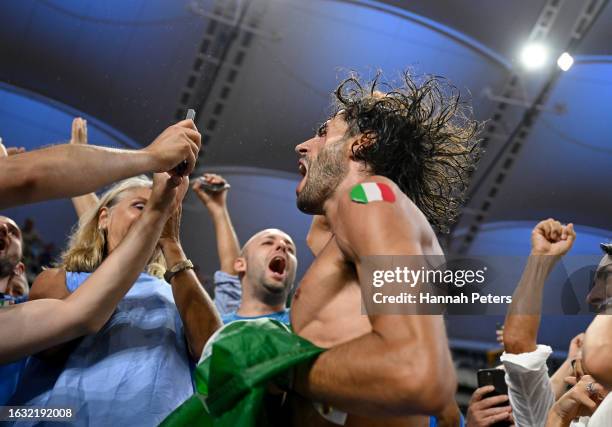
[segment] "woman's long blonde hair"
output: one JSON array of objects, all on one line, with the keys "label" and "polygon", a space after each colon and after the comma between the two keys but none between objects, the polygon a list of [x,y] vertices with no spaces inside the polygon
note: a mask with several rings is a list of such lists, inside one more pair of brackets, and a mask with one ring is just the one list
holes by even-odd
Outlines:
[{"label": "woman's long blonde hair", "polygon": [[[152,188],[152,181],[145,176],[138,176],[121,181],[109,189],[100,199],[98,205],[87,212],[80,218],[78,225],[69,238],[68,248],[62,253],[59,267],[71,272],[92,272],[97,269],[107,255],[107,246],[106,231],[99,228],[99,214],[102,208],[110,208],[120,201],[124,192],[138,188]],[[161,249],[157,246],[145,269],[148,274],[162,278],[166,269],[166,264]]]}]

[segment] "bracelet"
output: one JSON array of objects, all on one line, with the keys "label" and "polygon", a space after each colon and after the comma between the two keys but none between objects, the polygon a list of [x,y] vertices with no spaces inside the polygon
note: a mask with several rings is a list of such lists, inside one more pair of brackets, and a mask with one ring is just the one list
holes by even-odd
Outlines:
[{"label": "bracelet", "polygon": [[177,274],[188,269],[193,269],[194,266],[191,260],[187,259],[176,264],[170,268],[165,271],[164,276],[164,280],[170,284],[172,278]]}]

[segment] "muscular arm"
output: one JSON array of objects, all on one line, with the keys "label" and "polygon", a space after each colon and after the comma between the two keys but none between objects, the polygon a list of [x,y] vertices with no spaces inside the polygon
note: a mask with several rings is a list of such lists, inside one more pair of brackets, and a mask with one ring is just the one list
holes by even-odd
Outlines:
[{"label": "muscular arm", "polygon": [[[317,358],[311,366],[296,371],[295,390],[310,399],[327,403],[352,414],[368,416],[385,416],[440,413],[452,399],[456,388],[456,379],[449,350],[442,316],[426,315],[369,315],[373,331],[358,338],[330,349]],[[359,205],[349,202],[341,203],[334,220],[338,224],[343,224],[343,232],[332,226],[340,246],[356,266],[358,275],[363,274],[363,264],[367,255],[418,255],[423,253],[420,245],[402,207],[392,203],[378,203]],[[368,279],[361,277],[362,286],[368,286]]]},{"label": "muscular arm", "polygon": [[[209,337],[221,326],[221,320],[212,301],[201,285],[194,271],[189,269],[175,275],[171,280],[172,292],[183,323],[191,355],[195,362],[199,360],[204,346]],[[172,266],[187,259],[180,245],[181,244],[165,242],[162,247],[168,266]]]},{"label": "muscular arm", "polygon": [[543,291],[546,280],[556,263],[557,259],[549,256],[539,255],[530,255],[520,281],[513,295],[511,304],[508,310],[504,324],[504,348],[507,353],[517,354],[535,351],[537,347],[537,338],[540,322]]},{"label": "muscular arm", "polygon": [[504,345],[506,353],[517,354],[535,351],[537,347],[537,337],[541,317],[543,290],[547,278],[561,256],[569,251],[575,238],[575,234],[572,223],[566,226],[552,219],[539,222],[532,232],[531,242],[532,248],[528,261],[520,281],[513,295],[512,302],[509,308],[504,325]]},{"label": "muscular arm", "polygon": [[184,160],[189,164],[184,174],[189,174],[193,169],[201,143],[201,137],[192,120],[185,120],[167,128],[154,142],[142,150],[124,150],[77,144],[63,144],[7,157],[0,156],[0,209],[16,205],[38,202],[44,200],[70,197],[92,192],[110,183],[143,173],[170,171]]},{"label": "muscular arm", "polygon": [[201,178],[212,184],[225,184],[227,187],[218,192],[206,192],[201,183],[198,179],[192,187],[197,196],[207,209],[213,222],[217,245],[217,249],[220,265],[220,270],[231,275],[237,275],[234,265],[234,261],[240,256],[240,245],[231,220],[227,206],[227,194],[229,186],[223,177],[218,175],[205,173]]},{"label": "muscular arm", "polygon": [[0,330],[0,363],[6,363],[19,358],[71,340],[84,335],[97,332],[110,317],[119,301],[129,289],[142,271],[156,244],[167,216],[155,211],[148,211],[137,221],[120,244],[88,279],[73,293],[63,300],[43,299],[29,302],[0,310],[0,320],[4,326]]},{"label": "muscular arm", "polygon": [[122,150],[93,146],[64,144],[0,159],[0,208],[52,199],[67,197],[94,191],[112,182],[152,170],[154,163],[153,158],[145,151]]},{"label": "muscular arm", "polygon": [[234,261],[240,256],[240,245],[232,223],[228,210],[225,206],[224,209],[217,211],[211,211],[211,217],[213,221],[217,244],[217,251],[220,263],[220,270],[233,275],[238,275],[234,268]]}]

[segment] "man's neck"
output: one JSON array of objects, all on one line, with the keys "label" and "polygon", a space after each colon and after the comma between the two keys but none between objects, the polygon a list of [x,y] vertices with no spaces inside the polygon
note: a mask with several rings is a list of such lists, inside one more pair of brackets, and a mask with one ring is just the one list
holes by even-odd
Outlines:
[{"label": "man's neck", "polygon": [[285,308],[284,302],[276,305],[269,305],[257,300],[253,298],[248,298],[243,297],[239,307],[236,314],[242,317],[254,317],[267,315],[278,312],[283,311]]},{"label": "man's neck", "polygon": [[241,279],[242,293],[241,302],[236,314],[243,317],[254,317],[267,315],[284,310],[285,306],[286,297],[282,296],[278,299],[278,303],[275,302],[278,295],[274,295],[272,299],[273,302],[267,301],[267,295],[257,295],[249,280],[251,280],[246,276]]},{"label": "man's neck", "polygon": [[350,162],[348,174],[345,177],[339,184],[331,196],[324,202],[323,209],[325,217],[333,228],[333,224],[338,208],[340,198],[345,196],[350,193],[351,189],[356,185],[360,183],[369,176],[371,176],[364,168],[362,164],[355,162]]}]

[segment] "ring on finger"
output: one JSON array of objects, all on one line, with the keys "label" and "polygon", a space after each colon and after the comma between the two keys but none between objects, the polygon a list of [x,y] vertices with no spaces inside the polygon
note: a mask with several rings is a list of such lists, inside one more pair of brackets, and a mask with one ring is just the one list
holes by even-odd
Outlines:
[{"label": "ring on finger", "polygon": [[586,385],[586,391],[590,394],[596,394],[596,392],[594,388],[594,384],[595,383],[591,382]]}]

